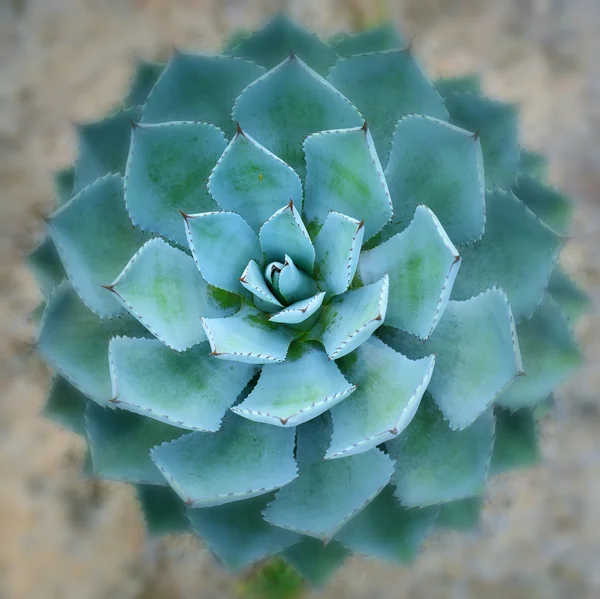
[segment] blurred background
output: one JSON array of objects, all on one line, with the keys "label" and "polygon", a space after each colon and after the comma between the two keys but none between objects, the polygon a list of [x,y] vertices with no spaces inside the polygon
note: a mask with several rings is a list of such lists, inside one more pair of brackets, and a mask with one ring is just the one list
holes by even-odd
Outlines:
[{"label": "blurred background", "polygon": [[[98,118],[115,106],[125,93],[136,56],[167,60],[174,46],[196,50],[217,51],[231,30],[257,27],[282,3],[257,0],[0,0],[0,599],[194,599],[235,597],[236,581],[214,564],[199,542],[189,537],[149,542],[131,489],[121,484],[86,481],[79,476],[83,454],[82,440],[38,416],[49,380],[48,372],[30,350],[34,330],[28,316],[40,299],[32,279],[20,261],[41,234],[40,216],[53,209],[51,172],[69,164],[76,155],[72,123]],[[473,535],[448,534],[430,539],[415,565],[404,568],[352,558],[324,589],[310,596],[327,598],[574,599],[600,597],[600,259],[600,0],[292,0],[286,6],[293,16],[326,37],[337,31],[358,28],[391,16],[414,40],[415,52],[432,76],[482,72],[486,94],[521,103],[523,144],[550,156],[552,182],[572,195],[577,205],[572,236],[562,257],[566,266],[592,298],[592,310],[579,325],[578,336],[589,361],[576,378],[559,391],[557,414],[542,421],[543,465],[531,471],[509,475],[492,483],[481,528]]]}]

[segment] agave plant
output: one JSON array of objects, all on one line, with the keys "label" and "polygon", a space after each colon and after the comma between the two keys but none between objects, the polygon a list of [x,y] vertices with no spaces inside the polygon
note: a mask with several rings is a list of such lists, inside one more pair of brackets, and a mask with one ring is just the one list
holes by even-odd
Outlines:
[{"label": "agave plant", "polygon": [[535,410],[581,362],[570,326],[585,306],[585,297],[556,266],[570,218],[570,201],[545,183],[545,160],[518,147],[517,107],[484,97],[474,76],[430,82],[399,35],[389,25],[325,42],[281,15],[259,31],[228,44],[222,56],[175,53],[167,65],[141,63],[122,111],[78,128],[79,154],[75,167],[57,177],[59,208],[48,218],[48,236],[29,258],[46,299],[38,340],[39,353],[56,372],[45,413],[87,435],[94,476],[135,483],[151,533],[196,532],[223,564],[238,570],[276,554],[318,584],[352,552],[401,562],[412,558],[433,526],[468,527],[477,520],[487,479],[499,473],[534,463],[538,456]]}]

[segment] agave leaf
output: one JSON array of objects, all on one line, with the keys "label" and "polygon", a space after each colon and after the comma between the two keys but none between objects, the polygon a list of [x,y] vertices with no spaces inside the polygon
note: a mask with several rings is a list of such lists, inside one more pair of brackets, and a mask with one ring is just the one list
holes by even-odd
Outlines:
[{"label": "agave leaf", "polygon": [[514,323],[506,296],[501,290],[493,289],[463,302],[449,302],[440,323],[428,341],[421,343],[395,329],[384,327],[379,334],[383,340],[397,350],[413,359],[433,353],[436,357],[436,365],[428,389],[452,428],[462,429],[470,425],[523,370]]},{"label": "agave leaf", "polygon": [[107,175],[90,184],[55,212],[49,220],[49,230],[71,283],[85,304],[101,317],[112,317],[122,313],[124,309],[103,286],[114,280],[131,257],[148,238],[148,235],[132,227],[124,205],[123,178],[119,175]]},{"label": "agave leaf", "polygon": [[111,397],[111,386],[108,359],[108,343],[110,338],[116,335],[138,336],[142,337],[148,334],[137,321],[127,315],[113,321],[103,321],[82,303],[69,282],[64,281],[55,290],[49,298],[42,321],[37,342],[38,351],[45,361],[85,395],[96,402],[104,405]]},{"label": "agave leaf", "polygon": [[239,44],[232,49],[229,54],[251,60],[269,69],[273,68],[287,57],[292,52],[298,56],[320,75],[325,76],[337,58],[336,51],[322,41],[313,33],[305,29],[283,14],[278,14],[261,29],[242,39]]},{"label": "agave leaf", "polygon": [[240,123],[242,129],[292,167],[303,180],[305,175],[304,156],[302,149],[302,142],[307,135],[324,130],[362,126],[363,119],[351,103],[332,86],[309,67],[298,56],[292,55],[279,65],[247,87],[237,99],[233,111],[233,118]]},{"label": "agave leaf", "polygon": [[78,142],[78,155],[75,168],[74,185],[72,192],[76,194],[97,179],[109,173],[124,175],[130,144],[131,132],[131,122],[139,119],[139,107],[131,107],[98,121],[77,126]]},{"label": "agave leaf", "polygon": [[432,84],[425,75],[411,53],[409,49],[370,53],[342,59],[331,69],[328,80],[358,108],[368,123],[380,161],[385,167],[390,152],[393,130],[398,120],[405,115],[413,113],[434,117],[443,120],[448,120],[448,113],[440,96]]},{"label": "agave leaf", "polygon": [[460,92],[447,94],[444,99],[446,108],[450,114],[452,123],[473,133],[477,133],[480,138],[484,161],[486,184],[489,188],[494,184],[506,189],[515,183],[519,167],[520,155],[518,140],[518,111],[515,105],[493,100],[477,94]]},{"label": "agave leaf", "polygon": [[275,212],[262,226],[259,233],[260,243],[267,263],[282,259],[287,254],[299,267],[308,273],[312,273],[314,267],[315,251],[307,231],[302,221],[301,215],[291,200],[289,203]]},{"label": "agave leaf", "polygon": [[479,94],[482,92],[481,79],[478,74],[473,73],[465,75],[438,79],[434,83],[435,86],[439,94],[444,98],[453,93],[458,93],[462,92],[475,94]]},{"label": "agave leaf", "polygon": [[266,505],[273,497],[272,493],[240,501],[202,509],[189,509],[188,514],[193,529],[207,544],[210,550],[230,569],[238,570],[282,551],[298,540],[299,535],[273,526],[264,521],[261,514]]},{"label": "agave leaf", "polygon": [[412,223],[402,232],[397,234],[376,248],[361,253],[358,268],[358,274],[363,283],[371,283],[379,279],[385,272],[389,274],[390,286],[386,324],[390,325],[422,338],[428,338],[434,330],[447,305],[454,282],[461,263],[459,254],[434,214],[426,206],[420,206],[416,209]]},{"label": "agave leaf", "polygon": [[239,363],[231,364],[216,360],[210,355],[207,342],[200,344],[184,353],[174,352],[156,339],[135,339],[118,337],[111,340],[109,350],[114,402],[121,408],[185,429],[217,432],[227,410],[235,401],[255,372],[255,368],[250,365]]},{"label": "agave leaf", "polygon": [[439,512],[439,507],[428,507],[421,509],[407,509],[401,506],[395,496],[392,486],[387,486],[374,500],[341,530],[336,539],[346,547],[354,552],[371,557],[380,558],[400,562],[410,562],[415,558],[420,547],[430,531]]},{"label": "agave leaf", "polygon": [[382,325],[386,315],[389,287],[389,278],[386,273],[379,281],[360,288],[351,290],[342,295],[334,297],[331,302],[324,307],[318,322],[314,327],[313,335],[322,342],[330,359],[338,359],[353,351],[371,336],[375,330]]},{"label": "agave leaf", "polygon": [[572,205],[569,199],[558,191],[542,183],[538,178],[526,174],[522,174],[518,177],[516,186],[512,190],[516,197],[522,201],[526,206],[544,222],[557,232],[564,235],[568,233],[569,226],[572,214]]},{"label": "agave leaf", "polygon": [[325,292],[321,292],[307,299],[298,301],[288,306],[282,310],[272,315],[269,319],[272,322],[288,324],[293,325],[305,323],[309,319],[316,314],[321,307],[325,298]]},{"label": "agave leaf", "polygon": [[53,177],[54,183],[55,194],[57,201],[57,205],[60,206],[68,201],[73,195],[75,180],[75,167],[69,167],[56,172],[55,172]]},{"label": "agave leaf", "polygon": [[280,295],[285,299],[288,304],[297,302],[312,297],[317,291],[317,286],[313,278],[297,267],[291,257],[286,254],[285,257],[284,265],[279,274],[278,283],[278,290]]},{"label": "agave leaf", "polygon": [[431,356],[416,361],[412,361],[389,347],[375,337],[371,337],[352,353],[341,360],[339,365],[346,377],[356,385],[357,389],[351,397],[332,408],[333,430],[331,443],[324,458],[344,458],[352,454],[361,453],[395,437],[402,432],[414,417],[432,375],[435,359]]},{"label": "agave leaf", "polygon": [[327,216],[323,225],[314,242],[316,256],[315,269],[315,279],[320,289],[331,295],[338,295],[344,293],[350,285],[355,275],[365,230],[364,223],[340,213],[332,211]]},{"label": "agave leaf", "polygon": [[152,450],[152,458],[177,493],[188,506],[196,508],[210,507],[248,499],[268,493],[292,481],[298,475],[294,455],[295,430],[263,425],[232,415],[225,418],[219,434],[196,432],[185,435],[173,442],[160,445]]},{"label": "agave leaf", "polygon": [[495,410],[496,422],[495,438],[488,476],[495,476],[505,471],[534,466],[540,461],[540,451],[538,441],[536,418],[530,409],[521,409],[514,412],[500,408]]},{"label": "agave leaf", "polygon": [[335,35],[327,41],[337,53],[340,57],[348,57],[360,54],[396,49],[406,46],[406,41],[391,21],[385,21],[371,28],[354,33],[343,33]]},{"label": "agave leaf", "polygon": [[166,65],[146,61],[142,60],[138,60],[136,64],[129,90],[125,101],[125,105],[130,106],[144,105],[148,96]]},{"label": "agave leaf", "polygon": [[316,539],[309,537],[303,537],[300,541],[285,550],[282,554],[283,559],[301,573],[313,587],[321,587],[328,581],[331,576],[341,565],[349,554],[345,548],[335,541],[331,542],[326,545]]},{"label": "agave leaf", "polygon": [[251,260],[246,267],[239,279],[243,287],[250,291],[254,295],[253,299],[257,298],[268,304],[269,311],[275,311],[283,306],[271,291],[265,281],[262,270],[255,260]]},{"label": "agave leaf", "polygon": [[586,294],[569,277],[561,268],[555,268],[551,276],[547,291],[551,296],[561,307],[567,316],[571,321],[575,321],[585,312],[589,305],[590,301]]},{"label": "agave leaf", "polygon": [[172,440],[181,435],[183,431],[152,419],[129,412],[97,405],[93,402],[88,402],[85,419],[93,466],[94,475],[105,479],[155,485],[167,485],[167,482],[150,458],[150,450],[155,445]]},{"label": "agave leaf", "polygon": [[329,542],[342,527],[370,503],[388,483],[393,471],[393,461],[378,449],[339,460],[323,460],[331,432],[331,422],[326,413],[298,428],[297,453],[300,475],[288,485],[278,491],[274,499],[263,512],[264,519],[274,525]]},{"label": "agave leaf", "polygon": [[125,202],[132,221],[135,225],[166,237],[182,246],[186,246],[186,235],[180,212],[191,213],[217,210],[218,206],[208,193],[206,185],[210,173],[226,146],[226,141],[222,131],[210,124],[194,122],[168,122],[155,125],[136,125],[132,131],[132,145],[125,176]]},{"label": "agave leaf", "polygon": [[533,152],[522,148],[520,154],[520,172],[539,179],[539,180],[543,181],[547,178],[548,172],[548,159],[544,156],[536,152]]},{"label": "agave leaf", "polygon": [[240,281],[243,276],[244,270],[250,259],[262,264],[263,260],[261,249],[256,235],[242,217],[237,214],[229,212],[208,212],[199,214],[185,215],[185,230],[191,251],[198,268],[207,282],[219,288],[247,297],[251,297]]},{"label": "agave leaf", "polygon": [[222,209],[237,212],[257,233],[260,228],[282,205],[291,200],[298,206],[302,207],[302,185],[298,176],[289,166],[257,142],[249,135],[239,129],[219,160],[209,179],[208,185],[209,192]]},{"label": "agave leaf", "polygon": [[249,84],[264,73],[264,68],[248,61],[226,56],[198,55],[175,52],[150,93],[143,108],[142,123],[163,123],[177,121],[201,121],[214,124],[230,136],[234,135],[235,125],[230,118],[230,109],[239,93]]},{"label": "agave leaf", "polygon": [[467,299],[495,285],[499,286],[507,293],[517,323],[524,318],[530,318],[542,299],[559,254],[565,241],[542,222],[520,201],[512,193],[495,188],[487,192],[486,200],[487,218],[486,232],[480,243],[461,247],[462,265],[453,289],[452,299],[460,300]]},{"label": "agave leaf", "polygon": [[47,236],[26,258],[28,266],[32,273],[44,298],[48,298],[54,289],[62,280],[66,278],[66,274],[54,243],[50,236]]},{"label": "agave leaf", "polygon": [[408,225],[417,206],[423,204],[429,207],[440,221],[449,237],[456,245],[482,238],[485,225],[485,186],[482,155],[479,139],[468,132],[442,121],[417,115],[410,115],[400,120],[394,133],[391,155],[385,173],[394,206],[394,225],[404,228]]},{"label": "agave leaf", "polygon": [[328,359],[327,355],[317,347],[304,343],[295,348],[284,364],[264,365],[257,385],[244,402],[232,408],[233,412],[251,420],[286,427],[293,427],[316,417],[350,395],[357,388],[345,379],[334,362]]},{"label": "agave leaf", "polygon": [[223,316],[235,312],[236,306],[221,308],[211,295],[211,291],[199,273],[191,257],[180,250],[174,248],[158,237],[149,241],[134,255],[114,282],[108,287],[119,301],[157,338],[176,351],[183,351],[205,340],[206,336],[200,320],[201,316]]},{"label": "agave leaf", "polygon": [[289,346],[297,333],[268,321],[268,314],[245,304],[237,314],[224,318],[201,318],[211,347],[212,354],[218,358],[255,364],[265,364],[284,361],[286,357]]},{"label": "agave leaf", "polygon": [[472,530],[476,528],[479,523],[484,501],[482,497],[473,497],[449,502],[442,505],[436,523],[436,527],[465,531]]},{"label": "agave leaf", "polygon": [[80,435],[85,435],[85,414],[87,399],[77,388],[72,385],[64,378],[56,374],[53,378],[49,394],[42,411],[43,416],[63,426],[69,430]]},{"label": "agave leaf", "polygon": [[188,532],[190,527],[184,504],[172,489],[168,486],[142,485],[137,484],[136,490],[148,532],[154,536],[160,536]]},{"label": "agave leaf", "polygon": [[558,304],[547,295],[530,320],[524,320],[516,326],[522,354],[525,375],[514,381],[497,399],[497,403],[512,410],[524,407],[530,408],[545,399],[555,387],[565,380],[582,365],[582,355],[573,336],[567,319]]},{"label": "agave leaf", "polygon": [[392,484],[396,487],[395,494],[405,507],[423,507],[479,495],[484,491],[494,436],[494,418],[491,408],[487,410],[468,427],[459,431],[451,429],[429,394],[425,394],[417,413],[405,431],[395,439],[385,444],[389,454],[397,462]]}]

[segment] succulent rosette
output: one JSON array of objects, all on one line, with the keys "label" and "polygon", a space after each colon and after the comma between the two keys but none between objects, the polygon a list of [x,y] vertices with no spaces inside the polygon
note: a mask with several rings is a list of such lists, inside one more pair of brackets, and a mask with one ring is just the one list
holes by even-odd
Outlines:
[{"label": "succulent rosette", "polygon": [[565,312],[574,320],[584,306],[584,297],[556,266],[571,212],[567,199],[544,182],[542,158],[519,150],[516,107],[483,97],[475,77],[430,82],[396,32],[389,25],[324,42],[284,17],[277,17],[261,30],[231,44],[221,56],[175,53],[168,65],[140,64],[123,111],[79,128],[79,155],[74,169],[59,175],[59,206],[48,220],[49,236],[29,257],[46,298],[38,342],[39,353],[56,372],[45,413],[86,434],[95,476],[136,483],[150,530],[158,534],[193,529],[224,564],[237,569],[277,554],[318,583],[351,552],[401,561],[411,558],[434,525],[462,527],[476,521],[487,477],[534,462],[537,456],[535,411],[581,361]]}]

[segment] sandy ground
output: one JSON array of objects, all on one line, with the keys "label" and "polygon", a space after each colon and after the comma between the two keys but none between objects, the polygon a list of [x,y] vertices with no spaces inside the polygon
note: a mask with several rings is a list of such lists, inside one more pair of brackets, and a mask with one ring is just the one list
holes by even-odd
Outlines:
[{"label": "sandy ground", "polygon": [[[234,597],[234,583],[191,537],[148,543],[132,492],[126,485],[85,481],[80,476],[82,440],[39,417],[49,375],[30,349],[33,329],[27,317],[40,298],[20,259],[40,237],[39,217],[52,208],[51,172],[74,158],[74,139],[71,123],[99,117],[121,99],[136,54],[147,58],[168,57],[172,45],[213,51],[232,28],[256,25],[278,2],[219,0],[0,0],[0,491],[0,599],[173,599]],[[597,257],[600,235],[600,60],[598,36],[600,8],[596,0],[504,0],[426,0],[398,2],[347,0],[289,2],[295,16],[324,34],[372,20],[389,10],[415,38],[416,50],[433,74],[461,73],[473,69],[484,71],[487,92],[522,103],[524,141],[533,148],[542,148],[551,158],[552,180],[576,197],[577,212],[564,262],[593,297],[593,309],[577,330],[589,361],[576,378],[561,390],[557,415],[543,424],[543,465],[535,470],[507,477],[493,483],[480,533],[470,536],[453,535],[432,539],[414,566],[404,568],[353,558],[316,597],[376,598],[473,598],[574,599],[600,597],[600,371],[600,263]]]}]

